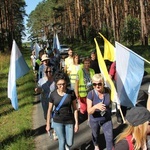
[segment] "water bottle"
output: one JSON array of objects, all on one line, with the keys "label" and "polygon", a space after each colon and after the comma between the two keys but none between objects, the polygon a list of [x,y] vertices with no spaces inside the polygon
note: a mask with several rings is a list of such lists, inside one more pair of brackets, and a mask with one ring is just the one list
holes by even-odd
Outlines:
[{"label": "water bottle", "polygon": [[53,138],[52,130],[51,130],[47,132],[49,133],[48,134],[50,138],[51,141]]}]

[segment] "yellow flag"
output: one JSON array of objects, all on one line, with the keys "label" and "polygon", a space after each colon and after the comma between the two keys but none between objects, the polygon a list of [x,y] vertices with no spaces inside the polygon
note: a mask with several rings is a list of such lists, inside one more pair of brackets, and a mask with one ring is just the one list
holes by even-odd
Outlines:
[{"label": "yellow flag", "polygon": [[104,42],[104,60],[108,60],[112,62],[115,61],[115,48],[104,36],[100,33],[99,33],[102,38],[103,38]]},{"label": "yellow flag", "polygon": [[106,65],[103,58],[99,47],[97,41],[95,37],[94,40],[96,45],[96,49],[98,62],[101,72],[103,75],[106,83],[111,90],[111,100],[114,102],[116,99],[116,90],[114,84],[111,79],[108,73]]}]

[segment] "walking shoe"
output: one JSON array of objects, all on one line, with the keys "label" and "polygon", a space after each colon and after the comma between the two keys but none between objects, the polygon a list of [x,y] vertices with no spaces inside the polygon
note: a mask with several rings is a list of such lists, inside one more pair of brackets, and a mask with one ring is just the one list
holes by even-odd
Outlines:
[{"label": "walking shoe", "polygon": [[69,148],[65,143],[65,150],[69,150]]},{"label": "walking shoe", "polygon": [[58,136],[57,136],[55,131],[54,130],[53,137],[53,138],[55,141],[58,140]]},{"label": "walking shoe", "polygon": [[98,146],[97,147],[96,145],[94,150],[100,150]]}]

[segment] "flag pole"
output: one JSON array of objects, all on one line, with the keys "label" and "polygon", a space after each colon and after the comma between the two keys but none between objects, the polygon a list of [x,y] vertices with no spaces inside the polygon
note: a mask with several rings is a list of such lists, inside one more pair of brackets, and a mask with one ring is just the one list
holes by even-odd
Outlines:
[{"label": "flag pole", "polygon": [[117,103],[117,108],[119,109],[121,116],[121,117],[123,121],[124,124],[126,122],[122,112],[122,110],[119,103],[118,105]]},{"label": "flag pole", "polygon": [[150,61],[147,60],[134,52],[123,45],[116,41],[117,44],[121,46],[125,49],[139,57],[141,59],[150,64]]}]

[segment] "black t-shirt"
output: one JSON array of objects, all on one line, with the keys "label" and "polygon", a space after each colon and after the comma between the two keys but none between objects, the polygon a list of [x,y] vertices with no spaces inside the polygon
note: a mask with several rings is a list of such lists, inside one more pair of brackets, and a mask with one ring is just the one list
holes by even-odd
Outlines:
[{"label": "black t-shirt", "polygon": [[129,150],[129,146],[127,140],[123,139],[125,140],[122,140],[115,144],[114,149],[115,150]]},{"label": "black t-shirt", "polygon": [[90,68],[92,68],[95,72],[96,73],[100,73],[99,65],[98,64],[98,60],[97,59],[95,60],[91,60],[90,63]]},{"label": "black t-shirt", "polygon": [[[53,118],[53,121],[59,123],[69,124],[73,124],[74,122],[74,114],[71,106],[73,101],[77,98],[76,97],[74,91],[70,90],[67,90],[67,94],[68,94],[60,108]],[[54,104],[55,108],[59,105],[60,102],[63,97],[64,96],[60,96],[57,91],[58,90],[56,90],[52,92],[50,97],[49,102]]]}]

